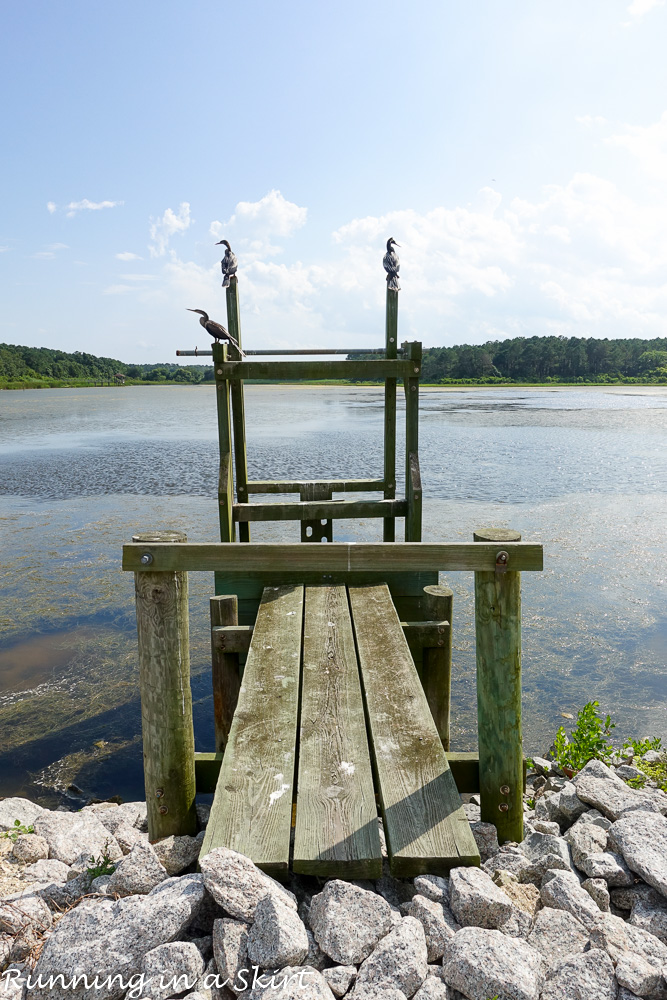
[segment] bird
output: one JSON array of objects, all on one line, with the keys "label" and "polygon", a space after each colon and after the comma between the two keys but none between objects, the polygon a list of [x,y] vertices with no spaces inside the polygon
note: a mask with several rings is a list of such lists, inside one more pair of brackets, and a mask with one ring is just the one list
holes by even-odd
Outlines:
[{"label": "bird", "polygon": [[209,319],[208,315],[205,311],[198,309],[192,309],[188,308],[187,310],[200,314],[200,324],[214,339],[217,343],[221,341],[226,341],[232,344],[239,353],[241,357],[245,357],[244,353],[237,342],[229,333],[225,327],[221,324]]},{"label": "bird", "polygon": [[223,276],[222,287],[228,287],[230,284],[230,277],[236,273],[238,265],[237,257],[233,252],[227,240],[222,240],[214,245],[224,245],[226,248],[224,256],[220,263]]},{"label": "bird", "polygon": [[383,258],[383,265],[387,275],[388,289],[397,291],[400,290],[398,275],[400,268],[400,264],[398,256],[392,247],[399,246],[393,238],[389,238],[386,245],[386,252]]}]

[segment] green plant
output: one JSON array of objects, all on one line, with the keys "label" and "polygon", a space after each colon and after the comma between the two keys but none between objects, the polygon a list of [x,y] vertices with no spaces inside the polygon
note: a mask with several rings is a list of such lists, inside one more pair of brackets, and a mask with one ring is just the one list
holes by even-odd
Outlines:
[{"label": "green plant", "polygon": [[531,810],[535,808],[535,798],[533,797],[529,797],[526,801],[527,806]]},{"label": "green plant", "polygon": [[109,841],[106,841],[103,853],[98,857],[91,856],[88,860],[88,865],[86,872],[90,883],[95,879],[102,876],[111,875],[115,870],[116,866],[109,854]]},{"label": "green plant", "polygon": [[626,784],[630,787],[634,789],[643,789],[646,783],[647,779],[647,775],[640,775],[640,776],[626,780]]},{"label": "green plant", "polygon": [[634,757],[641,757],[651,750],[662,751],[662,742],[660,737],[655,737],[651,739],[636,740],[628,737],[623,744],[623,751],[632,750]]},{"label": "green plant", "polygon": [[667,754],[663,754],[662,758],[654,764],[648,764],[642,760],[641,767],[647,778],[654,780],[660,790],[667,792]]},{"label": "green plant", "polygon": [[2,833],[2,837],[11,839],[15,843],[19,835],[34,833],[34,825],[25,826],[17,819],[11,829]]},{"label": "green plant", "polygon": [[608,714],[604,720],[598,713],[599,701],[593,701],[587,703],[578,713],[576,724],[569,737],[562,726],[558,730],[554,743],[556,760],[560,768],[577,771],[594,758],[608,763],[614,752],[614,748],[609,739],[611,732],[615,727]]}]

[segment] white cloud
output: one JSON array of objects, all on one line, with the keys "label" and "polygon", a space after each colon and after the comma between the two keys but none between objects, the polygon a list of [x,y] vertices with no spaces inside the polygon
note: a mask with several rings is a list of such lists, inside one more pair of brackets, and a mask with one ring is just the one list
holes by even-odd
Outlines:
[{"label": "white cloud", "polygon": [[607,123],[607,118],[600,116],[582,115],[584,116],[578,116],[574,119],[579,123],[586,127],[590,127],[594,125],[600,126]]},{"label": "white cloud", "polygon": [[642,18],[653,9],[664,5],[665,0],[635,0],[626,8],[629,15],[637,20]]},{"label": "white cloud", "polygon": [[120,206],[125,203],[121,201],[111,201],[107,200],[99,202],[93,202],[88,199],[83,199],[76,202],[70,202],[66,207],[67,213],[67,217],[72,218],[77,212],[85,210],[94,211]]},{"label": "white cloud", "polygon": [[634,157],[637,164],[642,171],[660,181],[661,187],[667,172],[667,110],[658,121],[645,126],[625,125],[622,133],[611,136],[606,140],[609,144],[624,148]]},{"label": "white cloud", "polygon": [[166,254],[171,236],[185,232],[191,224],[190,209],[189,203],[182,201],[176,214],[172,209],[167,208],[162,217],[156,220],[151,220],[150,231],[150,237],[153,242],[149,247],[151,257],[160,257]]},{"label": "white cloud", "polygon": [[52,251],[56,251],[65,249],[69,249],[68,245],[63,243],[57,242],[46,246],[46,249]]},{"label": "white cloud", "polygon": [[230,218],[226,222],[212,221],[209,232],[217,240],[228,238],[235,250],[246,262],[281,253],[283,248],[271,243],[273,237],[290,237],[307,222],[307,209],[285,199],[280,191],[274,189],[257,202],[239,202]]},{"label": "white cloud", "polygon": [[0,246],[0,253],[4,253],[9,251],[10,250],[10,246],[6,246],[2,245],[4,246]]},{"label": "white cloud", "polygon": [[43,259],[43,260],[55,258],[56,254],[50,251],[42,251],[40,252],[36,252],[31,256],[35,259]]},{"label": "white cloud", "polygon": [[134,290],[133,286],[120,284],[113,284],[115,285],[108,286],[103,292],[104,295],[117,295],[126,293]]},{"label": "white cloud", "polygon": [[141,260],[144,258],[140,256],[131,252],[122,252],[115,254],[116,258],[122,261]]},{"label": "white cloud", "polygon": [[153,274],[120,274],[121,279],[125,281],[144,282],[153,281],[157,280],[157,276]]},{"label": "white cloud", "polygon": [[57,207],[55,203],[51,201],[49,201],[46,206],[49,213],[53,214],[56,210]]}]

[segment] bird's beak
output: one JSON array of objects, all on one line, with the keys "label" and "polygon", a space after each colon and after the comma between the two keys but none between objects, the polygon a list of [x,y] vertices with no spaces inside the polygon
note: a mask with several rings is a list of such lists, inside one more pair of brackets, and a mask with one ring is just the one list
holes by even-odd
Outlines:
[{"label": "bird's beak", "polygon": [[216,245],[221,245],[224,241],[223,242],[222,240],[215,244]]},{"label": "bird's beak", "polygon": [[401,245],[400,245],[396,243],[394,243],[394,245],[400,248],[401,248]]},{"label": "bird's beak", "polygon": [[187,308],[186,306],[186,311],[191,311],[195,312],[198,310]]}]

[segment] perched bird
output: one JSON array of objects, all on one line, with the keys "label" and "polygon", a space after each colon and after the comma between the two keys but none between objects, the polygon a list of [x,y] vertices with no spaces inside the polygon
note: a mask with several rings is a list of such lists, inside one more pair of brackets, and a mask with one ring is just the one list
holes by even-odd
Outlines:
[{"label": "perched bird", "polygon": [[229,242],[225,239],[214,245],[224,245],[226,248],[224,256],[220,263],[223,277],[222,287],[228,287],[230,284],[229,278],[236,273],[238,265],[237,258],[231,249]]},{"label": "perched bird", "polygon": [[200,323],[205,330],[213,337],[216,342],[225,341],[233,345],[242,357],[245,356],[238,343],[229,333],[223,325],[214,321],[209,319],[208,314],[202,310],[198,309],[188,309],[186,310],[200,314]]},{"label": "perched bird", "polygon": [[400,268],[399,258],[393,248],[395,246],[399,246],[393,238],[389,238],[386,245],[386,252],[383,258],[383,265],[387,275],[388,288],[396,291],[400,290],[398,275]]}]

